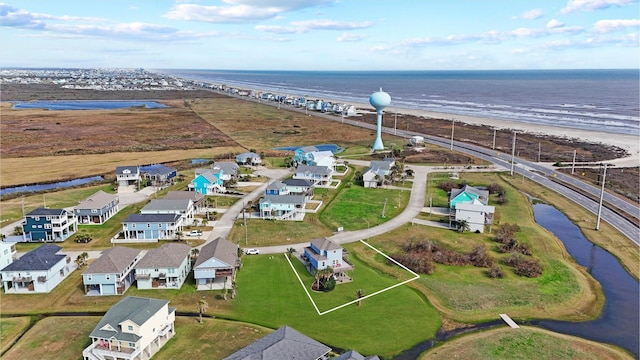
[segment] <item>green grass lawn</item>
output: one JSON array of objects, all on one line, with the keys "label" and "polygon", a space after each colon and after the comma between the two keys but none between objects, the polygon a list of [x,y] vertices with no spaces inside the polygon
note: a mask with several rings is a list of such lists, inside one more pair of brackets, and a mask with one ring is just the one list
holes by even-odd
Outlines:
[{"label": "green grass lawn", "polygon": [[[346,349],[355,349],[364,354],[392,355],[434,336],[441,323],[440,316],[421,294],[406,286],[401,286],[363,301],[361,306],[352,305],[321,316],[316,312],[284,256],[267,256],[244,257],[244,266],[238,275],[238,297],[234,300],[232,318],[272,328],[276,328],[285,324],[293,327],[307,335],[330,346]],[[331,293],[321,294],[314,294],[321,307],[329,307],[347,300],[355,299],[355,288],[362,287],[367,292],[372,292],[399,281],[367,268],[363,263],[357,262],[353,283],[343,290],[338,289]],[[307,286],[311,285],[312,280],[311,276],[302,274]],[[395,341],[378,341],[387,337],[392,333]]]},{"label": "green grass lawn", "polygon": [[30,322],[30,317],[13,317],[11,318],[6,318],[0,319],[0,354],[4,353],[13,343],[26,329]]},{"label": "green grass lawn", "polygon": [[[583,320],[593,318],[602,306],[602,295],[598,285],[579,267],[572,266],[562,244],[534,222],[531,209],[525,197],[494,174],[464,174],[464,178],[470,183],[487,185],[493,182],[501,183],[505,187],[508,204],[496,206],[495,228],[505,223],[517,223],[522,230],[515,235],[519,242],[530,244],[535,258],[539,259],[544,269],[543,274],[537,278],[518,277],[509,266],[503,265],[504,279],[492,279],[487,276],[487,269],[468,266],[450,266],[436,264],[433,275],[424,275],[412,285],[422,289],[443,313],[455,320],[472,322],[495,318],[496,314],[505,312],[515,318],[544,317]],[[459,233],[455,231],[419,226],[406,225],[389,233],[372,238],[371,243],[390,253],[399,252],[401,246],[409,241],[431,240],[460,252],[468,252],[478,245],[484,246],[497,263],[509,254],[499,254],[492,234]]]},{"label": "green grass lawn", "polygon": [[533,327],[522,327],[518,329],[511,329],[507,327],[500,327],[491,330],[479,332],[459,337],[427,351],[420,359],[424,360],[433,359],[457,359],[464,360],[487,359],[526,359],[549,360],[575,360],[628,359],[634,358],[622,350],[610,345],[602,344],[572,336],[557,333]]},{"label": "green grass lawn", "polygon": [[[405,208],[410,196],[410,191],[395,190],[378,188],[366,188],[355,185],[344,188],[326,208],[322,212],[320,216],[323,223],[327,224],[330,228],[335,229],[341,226],[346,230],[357,230],[375,226],[385,222],[401,213]],[[383,210],[385,216],[382,218]]]}]

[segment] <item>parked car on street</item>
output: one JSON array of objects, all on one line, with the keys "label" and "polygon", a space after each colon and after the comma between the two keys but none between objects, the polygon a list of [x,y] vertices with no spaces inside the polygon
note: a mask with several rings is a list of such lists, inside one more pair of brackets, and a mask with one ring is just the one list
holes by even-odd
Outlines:
[{"label": "parked car on street", "polygon": [[259,254],[259,250],[254,248],[249,248],[251,249],[245,249],[245,254],[250,255],[255,255]]},{"label": "parked car on street", "polygon": [[193,230],[188,233],[185,235],[195,237],[202,236],[202,231],[198,230]]}]

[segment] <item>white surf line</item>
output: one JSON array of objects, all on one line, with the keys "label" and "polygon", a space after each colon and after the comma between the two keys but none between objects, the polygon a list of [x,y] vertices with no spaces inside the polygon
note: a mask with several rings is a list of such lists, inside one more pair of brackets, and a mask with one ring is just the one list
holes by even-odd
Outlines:
[{"label": "white surf line", "polygon": [[312,304],[316,311],[319,315],[322,315],[319,310],[316,304],[309,293],[299,275],[292,264],[290,259],[285,252],[283,255],[285,257],[294,273],[296,276],[301,286],[305,292]]},{"label": "white surf line", "polygon": [[384,292],[395,288],[420,278],[420,275],[411,270],[374,247],[367,243],[363,240],[359,240],[364,244],[380,254],[405,270],[414,275],[414,277],[399,283],[386,288],[380,290],[373,293],[338,306],[322,312],[320,312],[315,302],[311,296],[296,270],[291,262],[290,258],[284,255],[302,287],[309,299],[317,313],[321,316],[345,307],[356,303],[365,299],[375,296]]}]

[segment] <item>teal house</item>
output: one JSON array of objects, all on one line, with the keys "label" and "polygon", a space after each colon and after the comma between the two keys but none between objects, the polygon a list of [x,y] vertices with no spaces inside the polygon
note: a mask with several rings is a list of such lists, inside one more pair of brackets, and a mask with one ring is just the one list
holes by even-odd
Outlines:
[{"label": "teal house", "polygon": [[486,190],[481,190],[468,185],[466,185],[461,189],[452,189],[450,194],[449,201],[450,209],[455,209],[457,204],[462,203],[472,203],[475,201],[485,205],[488,203],[489,192]]},{"label": "teal house", "polygon": [[208,171],[198,174],[191,182],[188,186],[190,190],[205,195],[211,195],[217,193],[222,193],[226,191],[224,184],[223,176],[224,174],[223,170],[219,170],[218,172]]}]

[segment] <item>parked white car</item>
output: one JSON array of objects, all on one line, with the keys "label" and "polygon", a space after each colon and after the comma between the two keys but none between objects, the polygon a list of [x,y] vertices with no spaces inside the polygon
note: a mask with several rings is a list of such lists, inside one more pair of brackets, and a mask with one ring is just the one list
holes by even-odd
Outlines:
[{"label": "parked white car", "polygon": [[202,231],[198,230],[193,230],[186,234],[188,236],[197,237],[202,236]]},{"label": "parked white car", "polygon": [[259,254],[259,250],[254,248],[249,248],[251,249],[245,249],[245,254],[250,255],[255,255]]}]

